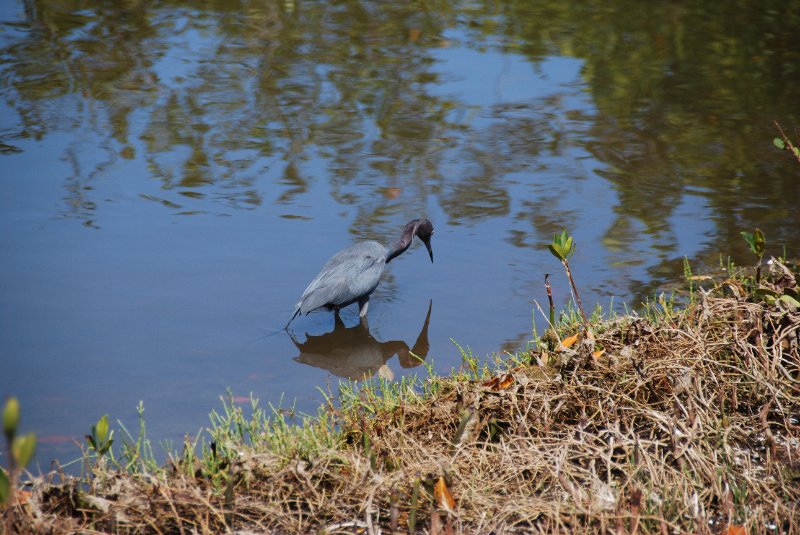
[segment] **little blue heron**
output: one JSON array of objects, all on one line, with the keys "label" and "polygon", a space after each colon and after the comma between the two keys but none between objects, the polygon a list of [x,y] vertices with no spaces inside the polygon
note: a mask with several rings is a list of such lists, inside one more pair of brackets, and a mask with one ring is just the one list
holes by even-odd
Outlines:
[{"label": "little blue heron", "polygon": [[359,314],[362,318],[366,316],[370,296],[376,288],[386,264],[409,248],[414,236],[419,237],[426,247],[433,263],[433,256],[430,241],[433,231],[433,224],[427,218],[419,218],[406,223],[400,238],[387,247],[375,241],[367,241],[352,245],[336,253],[324,266],[320,272],[310,283],[297,304],[293,315],[286,327],[293,321],[298,314],[305,314],[323,307],[337,311],[355,302],[359,303]]}]

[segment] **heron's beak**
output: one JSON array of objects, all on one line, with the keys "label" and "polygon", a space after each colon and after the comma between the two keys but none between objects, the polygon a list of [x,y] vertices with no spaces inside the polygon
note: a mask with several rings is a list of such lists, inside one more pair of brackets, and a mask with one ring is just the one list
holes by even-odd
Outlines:
[{"label": "heron's beak", "polygon": [[428,252],[432,263],[433,263],[433,255],[431,246],[430,242],[430,238],[426,240],[422,240],[427,249]]}]

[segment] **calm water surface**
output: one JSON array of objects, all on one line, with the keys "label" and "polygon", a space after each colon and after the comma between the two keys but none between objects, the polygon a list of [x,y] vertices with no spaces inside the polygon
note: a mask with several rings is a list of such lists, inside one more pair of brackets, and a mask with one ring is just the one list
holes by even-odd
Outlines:
[{"label": "calm water surface", "polygon": [[[40,436],[39,464],[74,459],[77,441],[102,413],[135,428],[137,403],[143,400],[150,438],[180,443],[184,434],[200,431],[224,391],[311,411],[338,379],[366,373],[397,377],[420,370],[408,352],[424,353],[439,373],[460,364],[454,341],[480,356],[518,348],[530,340],[536,302],[545,303],[543,275],[551,272],[557,300],[568,302],[567,282],[544,245],[561,228],[569,228],[578,243],[573,269],[587,303],[635,306],[681,276],[684,256],[699,270],[729,253],[739,264],[751,261],[738,232],[760,226],[774,255],[800,246],[800,165],[772,147],[775,118],[791,131],[800,121],[800,4],[737,2],[462,2],[93,2],[33,0],[0,4],[0,395],[17,394],[23,403],[23,426]],[[423,214],[436,224],[433,265],[419,243],[393,263],[370,304],[369,326],[359,326],[355,308],[344,311],[340,325],[326,312],[296,319],[290,333],[280,332],[305,286],[335,251],[360,239],[394,240],[405,222]]]}]

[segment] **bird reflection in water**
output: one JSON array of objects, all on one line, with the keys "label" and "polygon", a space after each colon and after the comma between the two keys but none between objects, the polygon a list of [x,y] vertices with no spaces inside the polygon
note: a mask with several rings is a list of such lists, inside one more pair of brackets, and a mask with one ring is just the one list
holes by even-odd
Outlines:
[{"label": "bird reflection in water", "polygon": [[396,353],[402,368],[412,368],[421,364],[429,352],[428,330],[432,306],[432,300],[429,305],[423,326],[412,349],[403,340],[394,340],[382,342],[372,337],[366,318],[361,318],[358,325],[346,328],[337,311],[335,315],[335,325],[333,331],[320,335],[308,335],[305,341],[301,343],[290,333],[292,340],[300,352],[295,361],[312,366],[325,369],[338,376],[352,380],[359,380],[373,377],[376,373],[387,379],[393,379],[393,373],[386,363]]}]

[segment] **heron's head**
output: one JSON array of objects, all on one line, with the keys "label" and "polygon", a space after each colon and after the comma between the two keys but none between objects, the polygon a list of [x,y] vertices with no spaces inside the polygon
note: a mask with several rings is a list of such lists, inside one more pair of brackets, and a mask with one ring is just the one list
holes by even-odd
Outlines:
[{"label": "heron's head", "polygon": [[431,221],[426,218],[420,218],[416,225],[415,233],[425,245],[429,253],[429,254],[432,263],[433,261],[433,255],[430,241],[434,231]]}]

